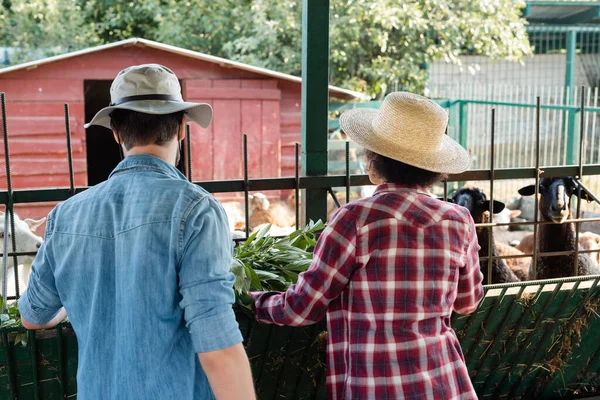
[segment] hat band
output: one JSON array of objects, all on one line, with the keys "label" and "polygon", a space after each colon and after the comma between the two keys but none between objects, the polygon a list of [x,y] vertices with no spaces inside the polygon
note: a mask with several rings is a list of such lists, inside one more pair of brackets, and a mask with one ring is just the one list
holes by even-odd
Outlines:
[{"label": "hat band", "polygon": [[111,106],[117,106],[124,103],[133,101],[146,100],[158,100],[177,101],[181,102],[181,97],[173,95],[155,94],[149,94],[147,95],[137,95],[124,97],[116,100],[108,105]]}]

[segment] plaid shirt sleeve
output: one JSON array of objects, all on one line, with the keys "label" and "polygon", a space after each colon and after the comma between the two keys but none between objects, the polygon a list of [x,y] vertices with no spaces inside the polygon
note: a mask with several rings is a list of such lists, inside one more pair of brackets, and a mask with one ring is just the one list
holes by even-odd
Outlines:
[{"label": "plaid shirt sleeve", "polygon": [[475,226],[471,216],[467,214],[468,218],[467,233],[464,256],[465,265],[459,269],[458,293],[453,308],[456,313],[464,315],[469,314],[475,311],[484,294],[482,283],[483,279],[483,275],[481,272],[479,262],[479,251],[480,247],[478,243]]},{"label": "plaid shirt sleeve", "polygon": [[308,325],[318,322],[325,316],[329,303],[338,297],[347,285],[355,268],[356,218],[346,215],[353,212],[345,207],[338,211],[321,235],[315,247],[313,261],[308,270],[299,275],[298,282],[283,293],[271,292],[256,292],[251,294],[255,308],[257,320],[280,325],[290,325],[295,326]]}]

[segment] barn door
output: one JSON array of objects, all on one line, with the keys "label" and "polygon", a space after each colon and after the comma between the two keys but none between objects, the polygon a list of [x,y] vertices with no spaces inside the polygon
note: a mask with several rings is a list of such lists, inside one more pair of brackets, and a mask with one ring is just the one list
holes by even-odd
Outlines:
[{"label": "barn door", "polygon": [[187,101],[210,103],[214,111],[213,122],[206,130],[194,124],[191,133],[192,155],[193,180],[212,180],[239,179],[243,177],[242,146],[242,134],[248,134],[249,178],[280,177],[280,106],[281,92],[278,88],[276,80],[236,80],[186,80],[183,85],[184,97]]}]

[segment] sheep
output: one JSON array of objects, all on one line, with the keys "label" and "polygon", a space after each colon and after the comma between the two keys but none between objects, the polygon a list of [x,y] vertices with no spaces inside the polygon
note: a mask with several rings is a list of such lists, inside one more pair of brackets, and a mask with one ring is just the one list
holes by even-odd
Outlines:
[{"label": "sheep", "polygon": [[[293,195],[289,197],[287,202],[283,201],[278,201],[271,203],[263,193],[256,193],[249,197],[249,228],[250,232],[255,232],[270,223],[273,226],[268,234],[280,236],[293,232],[295,225],[295,203],[290,204],[292,200],[295,201]],[[230,229],[232,233],[232,238],[237,239],[245,238],[245,217],[243,214],[243,202],[229,202],[224,204],[225,209],[229,219]]]},{"label": "sheep", "polygon": [[514,257],[503,259],[507,265],[510,269],[520,281],[524,281],[528,280],[529,269],[531,262],[531,257],[524,256],[524,252],[520,251],[514,247],[500,242],[495,241],[496,250],[499,256],[522,256],[520,257]]},{"label": "sheep", "polygon": [[[270,203],[264,194],[260,193],[256,193],[249,196],[249,214],[250,218],[249,223],[250,229],[263,223],[269,223],[273,221],[268,212],[270,205]],[[229,228],[231,232],[245,230],[245,222],[244,201],[230,201],[221,203],[228,219]]]},{"label": "sheep", "polygon": [[[505,208],[499,213],[494,215],[494,222],[499,224],[502,223],[509,223],[513,221],[521,214],[521,210],[512,210]],[[500,226],[494,227],[494,230],[501,231],[509,231],[509,226],[507,225]]]},{"label": "sheep", "polygon": [[[489,210],[490,208],[490,202],[485,195],[479,188],[473,187],[464,187],[453,194],[450,201],[468,209],[475,223],[490,223],[490,218]],[[494,256],[498,256],[495,243],[493,239],[493,230],[488,227],[477,227],[476,229],[479,244],[481,248],[479,252],[480,257]],[[492,262],[492,283],[518,282],[519,280],[502,259],[494,259]],[[493,210],[494,214],[501,212],[505,207],[503,203],[494,200],[493,205]],[[484,278],[484,282],[489,282],[487,264],[480,265]],[[490,246],[490,236],[491,238],[491,249]]]},{"label": "sheep", "polygon": [[[595,197],[584,188],[579,189],[573,177],[559,177],[557,178],[542,178],[539,183],[539,201],[540,221],[548,221],[554,223],[539,225],[538,231],[537,248],[540,253],[563,251],[572,251],[572,254],[549,257],[542,257],[538,256],[536,260],[537,270],[536,276],[533,276],[533,263],[530,269],[529,279],[550,279],[570,276],[574,275],[575,252],[577,247],[575,225],[574,223],[563,223],[568,219],[572,219],[571,198],[574,195],[586,198],[593,198]],[[584,275],[599,274],[598,264],[588,254],[579,254],[577,275]],[[521,188],[518,192],[523,196],[530,196],[535,194],[535,185],[531,185]]]},{"label": "sheep", "polygon": [[[600,235],[592,232],[585,232],[580,234],[579,239],[579,245],[580,249],[587,250],[600,250]],[[521,241],[515,243],[514,247],[518,250],[524,253],[532,254],[534,250],[534,245],[533,234],[531,233],[524,236]],[[599,251],[594,253],[589,253],[589,256],[593,258],[598,263],[600,263],[600,255]]]},{"label": "sheep", "polygon": [[[585,232],[579,235],[579,244],[581,249],[588,250],[600,250],[600,235],[592,232]],[[600,264],[600,252],[596,252],[587,254],[592,258],[598,263]]]},{"label": "sheep", "polygon": [[[15,212],[14,217],[16,252],[21,253],[35,253],[41,246],[44,240],[33,232],[38,228],[45,222],[46,218],[38,219],[28,219],[22,220]],[[30,255],[17,256],[17,267],[19,274],[20,288],[26,287],[31,271],[31,264],[36,256]],[[0,211],[0,252],[3,254],[12,252],[12,232],[9,220],[8,239],[8,251],[5,253],[4,244],[4,230],[6,214]],[[15,296],[16,292],[14,286],[14,257],[10,256],[7,260],[7,280],[9,289],[7,294]],[[3,265],[3,258],[0,256],[0,265]],[[2,277],[0,273],[0,284],[2,281]]]},{"label": "sheep", "polygon": [[266,196],[262,193],[256,193],[251,197],[249,207],[250,207],[249,218],[249,227],[251,231],[256,227],[263,224],[269,223],[273,223],[274,219],[270,211],[269,212],[270,203]]}]

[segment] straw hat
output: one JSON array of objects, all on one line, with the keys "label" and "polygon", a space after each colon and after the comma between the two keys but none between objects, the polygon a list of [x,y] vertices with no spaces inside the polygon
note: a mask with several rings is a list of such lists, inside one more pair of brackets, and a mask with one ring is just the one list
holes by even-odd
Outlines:
[{"label": "straw hat", "polygon": [[92,125],[98,125],[111,129],[109,114],[115,109],[124,109],[149,114],[161,115],[184,111],[187,119],[195,122],[206,128],[212,120],[212,109],[210,105],[205,103],[198,103],[184,102],[182,97],[180,84],[175,74],[169,68],[156,64],[145,64],[127,68],[121,71],[112,83],[110,91],[111,97],[111,104],[99,111],[89,123],[85,125],[85,129]]},{"label": "straw hat", "polygon": [[395,160],[423,169],[435,172],[451,174],[461,173],[470,168],[471,158],[464,148],[445,134],[448,121],[448,114],[441,106],[427,98],[407,92],[395,92],[386,96],[384,102],[379,110],[357,108],[346,111],[341,115],[340,124],[344,132],[348,134],[351,139],[368,150]]}]

